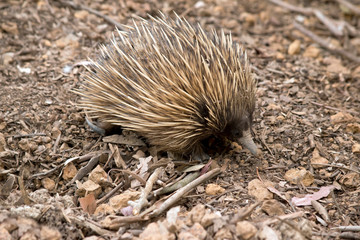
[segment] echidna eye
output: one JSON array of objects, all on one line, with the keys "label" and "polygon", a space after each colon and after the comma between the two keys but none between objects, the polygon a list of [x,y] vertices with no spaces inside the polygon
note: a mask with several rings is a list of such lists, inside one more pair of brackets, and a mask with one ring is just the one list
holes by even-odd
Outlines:
[{"label": "echidna eye", "polygon": [[239,130],[241,129],[234,129],[233,132],[233,137],[238,138],[242,137],[242,131]]}]

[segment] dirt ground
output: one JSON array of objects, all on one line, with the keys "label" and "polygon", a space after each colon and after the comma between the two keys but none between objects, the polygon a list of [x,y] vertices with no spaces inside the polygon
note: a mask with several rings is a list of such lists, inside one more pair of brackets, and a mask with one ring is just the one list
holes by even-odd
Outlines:
[{"label": "dirt ground", "polygon": [[[291,11],[285,6],[273,3],[278,1],[208,0],[201,1],[167,0],[79,1],[80,6],[71,1],[8,1],[0,2],[0,239],[272,239],[360,239],[360,59],[360,24],[359,1],[350,1],[358,8],[351,8],[341,1],[322,1],[293,0],[287,2],[298,8]],[[173,193],[167,193],[154,198],[152,192],[163,184],[173,183],[185,173],[184,169],[193,165],[192,174],[198,174],[202,164],[197,162],[175,161],[165,154],[159,155],[141,139],[127,132],[121,133],[126,138],[104,137],[91,131],[85,121],[85,114],[77,105],[79,97],[72,91],[81,88],[84,61],[97,56],[99,44],[108,43],[115,27],[106,16],[121,24],[132,25],[133,20],[159,14],[159,10],[174,18],[174,12],[193,23],[199,22],[206,31],[223,29],[244,46],[251,61],[254,78],[258,81],[257,100],[253,129],[255,141],[263,153],[257,158],[234,143],[226,153],[217,154],[207,172],[215,171],[206,181],[194,186],[166,210],[157,216],[153,214]],[[161,165],[164,170],[151,190],[150,205],[145,207],[140,215],[132,216],[127,200],[136,200],[149,177]],[[323,13],[340,32],[336,34],[319,18],[319,12]],[[319,43],[296,26],[301,25],[325,41]],[[351,225],[355,229],[342,229]]]}]

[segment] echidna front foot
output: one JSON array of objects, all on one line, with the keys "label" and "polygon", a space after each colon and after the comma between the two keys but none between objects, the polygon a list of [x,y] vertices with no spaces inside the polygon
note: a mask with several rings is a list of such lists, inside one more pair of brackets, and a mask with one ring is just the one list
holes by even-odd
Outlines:
[{"label": "echidna front foot", "polygon": [[192,154],[191,157],[192,160],[203,162],[208,161],[206,160],[210,159],[210,156],[204,152],[201,154]]},{"label": "echidna front foot", "polygon": [[109,123],[103,122],[94,123],[86,117],[85,118],[86,122],[91,130],[99,134],[100,135],[104,136],[108,135],[112,133],[119,132],[121,131],[121,127],[113,125]]},{"label": "echidna front foot", "polygon": [[241,138],[237,139],[239,140],[237,141],[241,143],[243,147],[247,148],[252,154],[257,155],[258,151],[258,149],[252,138],[251,133],[249,128],[248,130],[244,131]]},{"label": "echidna front foot", "polygon": [[191,159],[197,161],[203,162],[207,161],[210,157],[207,153],[204,152],[203,147],[200,143],[195,145],[191,154]]}]

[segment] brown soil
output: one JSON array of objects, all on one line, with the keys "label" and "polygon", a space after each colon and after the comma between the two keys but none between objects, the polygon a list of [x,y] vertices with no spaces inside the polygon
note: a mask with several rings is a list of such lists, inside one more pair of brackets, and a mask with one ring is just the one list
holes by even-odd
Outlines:
[{"label": "brown soil", "polygon": [[[258,97],[254,123],[255,141],[262,151],[262,156],[256,158],[236,145],[228,153],[217,156],[215,166],[222,166],[224,170],[221,174],[198,186],[175,204],[181,206],[179,218],[185,226],[168,227],[162,239],[227,239],[247,239],[241,229],[244,220],[256,227],[252,238],[259,238],[267,225],[281,239],[332,239],[349,235],[360,240],[360,235],[355,232],[342,233],[334,228],[340,226],[360,226],[360,64],[321,47],[293,27],[293,21],[301,19],[301,24],[338,47],[355,54],[360,52],[360,18],[347,8],[335,1],[289,1],[295,5],[320,10],[330,18],[347,22],[358,31],[354,34],[345,31],[344,36],[336,37],[313,15],[302,15],[266,1],[198,1],[168,0],[93,1],[85,0],[80,3],[122,24],[132,25],[132,19],[148,18],[147,14],[158,15],[158,10],[173,17],[173,11],[209,31],[222,29],[245,47],[252,64],[254,76],[258,82]],[[74,182],[74,174],[89,162],[86,154],[107,153],[116,147],[129,170],[135,173],[140,160],[145,165],[143,157],[154,156],[149,163],[148,174],[141,175],[145,180],[154,170],[154,163],[161,160],[151,148],[130,143],[117,145],[106,142],[88,128],[83,111],[76,106],[79,98],[72,90],[79,89],[82,82],[81,73],[86,70],[78,63],[96,55],[99,45],[108,42],[115,27],[102,17],[85,10],[76,9],[63,1],[9,1],[0,3],[0,208],[0,236],[10,236],[15,239],[26,236],[59,239],[59,232],[64,239],[79,239],[91,236],[95,239],[101,235],[106,239],[112,237],[126,239],[137,237],[144,239],[161,239],[155,227],[148,235],[141,234],[147,226],[163,226],[166,215],[113,228],[103,220],[109,215],[101,209],[98,215],[90,215],[80,206],[78,198],[83,196],[79,186],[89,178],[88,174]],[[101,188],[96,199],[101,198],[117,185],[122,184],[116,195],[131,189],[140,191],[140,187],[131,184],[128,175],[116,170],[121,168],[113,158],[115,154],[105,154],[105,160],[100,156],[99,165],[114,182]],[[336,187],[318,201],[328,215],[328,220],[314,205],[297,206],[291,202],[292,197],[300,197],[320,191],[321,187],[331,185]],[[164,157],[166,170],[161,179],[170,182],[182,174],[184,166]],[[256,178],[278,190],[274,195],[264,188],[265,200],[250,192]],[[193,216],[204,207],[209,210],[204,214],[217,213],[218,217],[209,224],[197,224]],[[207,191],[211,183],[220,186],[226,192],[210,195]],[[307,232],[299,226],[304,220],[311,229]],[[289,180],[301,170],[307,176]],[[302,215],[293,218],[287,214],[301,211]],[[198,226],[205,233],[205,237],[195,231]],[[76,158],[71,164],[64,164],[68,159]],[[255,202],[261,203],[253,209],[249,208]],[[289,216],[281,222],[278,216]],[[121,215],[119,210],[112,215]],[[242,215],[248,209],[248,214]]]}]

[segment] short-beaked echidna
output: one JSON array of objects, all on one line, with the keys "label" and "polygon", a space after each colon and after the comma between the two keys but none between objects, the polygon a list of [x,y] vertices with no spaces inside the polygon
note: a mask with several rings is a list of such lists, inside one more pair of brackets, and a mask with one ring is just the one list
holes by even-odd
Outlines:
[{"label": "short-beaked echidna", "polygon": [[124,129],[131,130],[146,138],[151,145],[157,146],[158,150],[168,151],[177,154],[190,154],[194,157],[201,158],[205,155],[202,142],[212,136],[238,141],[256,155],[257,148],[252,139],[250,130],[255,104],[256,84],[252,77],[247,57],[241,46],[233,41],[231,35],[225,35],[223,31],[219,35],[215,31],[207,34],[199,25],[193,26],[184,19],[176,16],[175,20],[163,16],[156,18],[152,17],[148,20],[142,20],[141,24],[136,24],[127,31],[118,31],[108,46],[102,46],[99,58],[93,62],[84,77],[85,81],[84,88],[79,92],[82,96],[80,106],[86,109],[88,113],[106,123],[120,126]]}]

